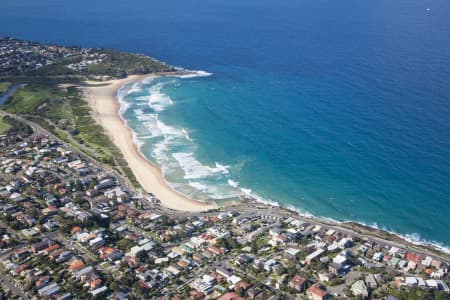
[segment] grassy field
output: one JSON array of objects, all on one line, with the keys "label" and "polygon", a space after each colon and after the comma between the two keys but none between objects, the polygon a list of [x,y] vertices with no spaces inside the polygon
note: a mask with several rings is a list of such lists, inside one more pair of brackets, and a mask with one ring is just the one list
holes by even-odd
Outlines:
[{"label": "grassy field", "polygon": [[44,85],[28,85],[23,87],[15,92],[6,105],[6,110],[11,113],[18,114],[44,114],[50,107],[55,106],[52,104],[57,104],[62,102],[63,93],[55,87]]},{"label": "grassy field", "polygon": [[0,118],[0,135],[6,133],[11,127],[12,126],[1,117]]},{"label": "grassy field", "polygon": [[8,90],[12,85],[12,83],[10,82],[0,82],[0,96],[6,93]]},{"label": "grassy field", "polygon": [[87,104],[82,98],[80,91],[76,87],[63,88],[49,84],[28,84],[16,92],[2,108],[8,112],[21,115],[50,131],[60,138],[65,141],[94,158],[113,167],[127,177],[134,186],[140,187],[119,150],[104,132],[102,127],[95,122],[91,115],[91,111]]}]

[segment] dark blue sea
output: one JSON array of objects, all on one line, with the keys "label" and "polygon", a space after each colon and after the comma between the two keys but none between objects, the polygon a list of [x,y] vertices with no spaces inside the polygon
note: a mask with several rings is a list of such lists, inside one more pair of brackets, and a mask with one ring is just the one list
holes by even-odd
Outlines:
[{"label": "dark blue sea", "polygon": [[445,0],[227,0],[172,0],[156,1],[138,0],[120,1],[0,0],[0,34],[38,41],[96,47],[107,47],[148,54],[175,66],[201,71],[194,77],[149,79],[123,87],[120,92],[123,117],[135,133],[135,140],[148,158],[162,165],[167,180],[179,190],[201,200],[212,199],[222,202],[245,194],[295,208],[302,212],[337,220],[353,220],[395,232],[417,241],[426,241],[450,248],[450,2]]}]

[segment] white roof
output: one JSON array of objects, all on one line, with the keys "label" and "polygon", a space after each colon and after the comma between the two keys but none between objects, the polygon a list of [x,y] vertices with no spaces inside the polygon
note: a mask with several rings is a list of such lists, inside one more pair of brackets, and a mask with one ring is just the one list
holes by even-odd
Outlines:
[{"label": "white roof", "polygon": [[406,277],[405,279],[405,283],[408,285],[417,285],[417,279],[414,277]]},{"label": "white roof", "polygon": [[208,274],[204,274],[202,278],[203,281],[208,282],[214,282],[215,280],[215,278]]},{"label": "white roof", "polygon": [[418,282],[418,286],[426,286],[426,284],[424,280],[420,277],[416,277],[416,278]]},{"label": "white roof", "polygon": [[315,258],[319,256],[323,253],[324,253],[324,249],[318,248],[320,249],[318,249],[312,253],[310,254],[306,257],[306,260],[310,259],[310,260]]},{"label": "white roof", "polygon": [[342,264],[347,260],[346,256],[345,256],[341,254],[337,255],[337,256],[333,258],[333,262],[335,263]]},{"label": "white roof", "polygon": [[141,240],[137,243],[140,245],[146,244],[146,243],[150,242],[150,240],[146,238]]},{"label": "white roof", "polygon": [[91,292],[92,295],[95,296],[108,290],[106,286],[102,286],[104,287],[101,287],[92,291]]},{"label": "white roof", "polygon": [[232,285],[234,285],[242,280],[241,278],[235,275],[233,275],[229,277],[228,280]]},{"label": "white roof", "polygon": [[97,243],[102,241],[104,239],[101,237],[97,237],[89,241],[89,245],[93,245]]},{"label": "white roof", "polygon": [[294,226],[300,227],[305,224],[305,222],[300,220],[293,220],[290,224]]},{"label": "white roof", "polygon": [[439,281],[432,279],[428,279],[430,280],[426,280],[426,284],[428,287],[437,288],[439,287],[438,282]]},{"label": "white roof", "polygon": [[327,247],[328,252],[329,251],[333,251],[339,248],[339,246],[335,243],[332,244]]},{"label": "white roof", "polygon": [[295,256],[302,251],[299,249],[293,248],[289,248],[285,250],[285,252],[291,255]]},{"label": "white roof", "polygon": [[316,232],[320,231],[322,227],[320,225],[316,225],[312,230],[312,231]]},{"label": "white roof", "polygon": [[392,255],[396,254],[399,250],[399,248],[395,247],[391,247],[390,251],[389,249],[389,254]]}]

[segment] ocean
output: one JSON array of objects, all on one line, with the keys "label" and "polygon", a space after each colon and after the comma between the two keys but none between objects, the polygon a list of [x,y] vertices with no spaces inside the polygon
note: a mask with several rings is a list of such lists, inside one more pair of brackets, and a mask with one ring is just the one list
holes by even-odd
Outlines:
[{"label": "ocean", "polygon": [[173,187],[197,199],[224,202],[242,195],[251,195],[261,200],[294,208],[304,213],[340,221],[351,220],[395,232],[415,241],[430,242],[450,249],[450,20],[450,2],[442,0],[405,1],[371,0],[312,1],[308,0],[188,1],[175,0],[161,1],[79,1],[63,4],[56,0],[2,0],[0,4],[0,34],[39,41],[79,45],[89,47],[108,47],[151,55],[172,65],[198,71],[196,76],[149,79],[124,86],[119,92],[122,116],[135,133],[135,141],[146,157],[162,166],[166,178]]}]

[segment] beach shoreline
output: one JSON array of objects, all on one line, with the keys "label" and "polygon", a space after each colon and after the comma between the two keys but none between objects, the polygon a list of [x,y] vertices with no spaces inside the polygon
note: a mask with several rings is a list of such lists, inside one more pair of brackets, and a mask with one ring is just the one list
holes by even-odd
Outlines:
[{"label": "beach shoreline", "polygon": [[133,133],[126,123],[121,117],[119,112],[120,108],[120,104],[117,95],[118,90],[124,85],[131,82],[142,80],[149,77],[156,76],[165,74],[148,74],[144,75],[131,75],[126,78],[99,82],[87,81],[85,85],[80,87],[83,93],[85,100],[91,108],[93,117],[99,125],[103,127],[106,133],[121,152],[137,180],[141,186],[145,191],[154,195],[161,203],[161,205],[167,208],[183,211],[205,211],[218,208],[218,205],[214,202],[202,202],[191,199],[172,188],[165,180],[162,173],[161,168],[143,156],[136,145],[133,140]]},{"label": "beach shoreline", "polygon": [[[85,86],[80,86],[87,101],[92,110],[92,116],[104,129],[115,145],[119,148],[133,173],[140,184],[145,191],[153,194],[160,200],[163,207],[179,211],[200,212],[220,208],[215,202],[205,202],[193,200],[171,187],[164,178],[160,167],[143,156],[134,141],[132,131],[120,115],[120,104],[117,94],[118,90],[126,84],[154,76],[163,76],[172,74],[147,74],[145,75],[131,75],[127,78],[99,82],[87,81]],[[295,213],[304,218],[325,223],[332,223],[339,227],[350,229],[366,234],[371,233],[371,235],[406,244],[414,248],[428,249],[449,255],[447,248],[428,242],[411,241],[400,234],[353,221],[337,221],[314,216],[306,216],[299,212],[277,203],[277,206],[252,199],[246,200],[254,205],[271,207]],[[226,205],[226,207],[238,207],[246,204],[233,202]]]}]

